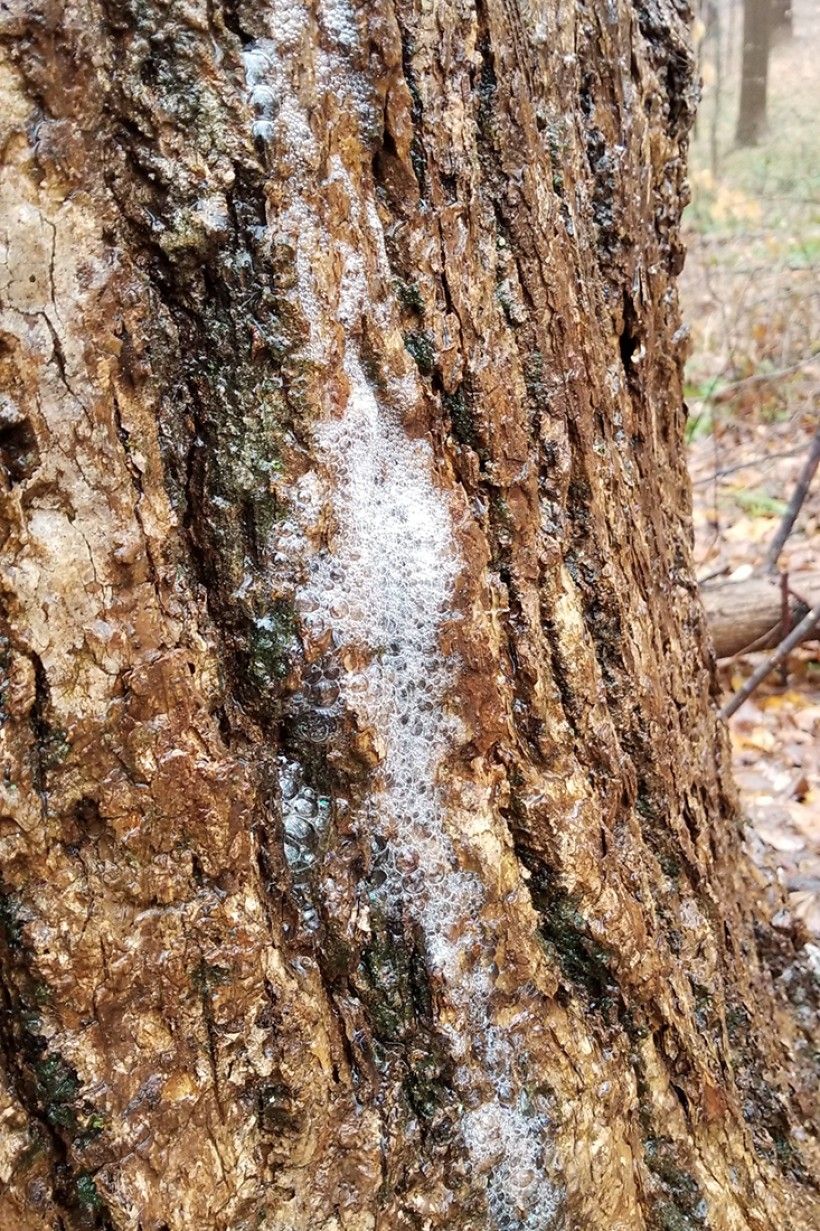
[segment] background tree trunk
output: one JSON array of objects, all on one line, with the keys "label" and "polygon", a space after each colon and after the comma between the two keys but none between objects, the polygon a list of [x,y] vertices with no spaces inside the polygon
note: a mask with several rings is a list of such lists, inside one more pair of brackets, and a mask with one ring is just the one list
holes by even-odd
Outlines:
[{"label": "background tree trunk", "polygon": [[772,10],[772,32],[780,37],[790,37],[793,33],[793,5],[792,0],[771,0]]},{"label": "background tree trunk", "polygon": [[704,618],[693,575],[680,375],[684,339],[675,296],[686,137],[695,102],[685,6],[677,0],[412,3],[22,0],[3,9],[3,491],[3,725],[0,1225],[22,1231],[90,1227],[159,1231],[294,1231],[753,1229],[813,1226],[808,1056],[809,992],[796,931],[744,862]]},{"label": "background tree trunk", "polygon": [[771,0],[744,0],[741,88],[736,138],[738,146],[753,145],[757,143],[765,127],[769,52],[773,17]]}]

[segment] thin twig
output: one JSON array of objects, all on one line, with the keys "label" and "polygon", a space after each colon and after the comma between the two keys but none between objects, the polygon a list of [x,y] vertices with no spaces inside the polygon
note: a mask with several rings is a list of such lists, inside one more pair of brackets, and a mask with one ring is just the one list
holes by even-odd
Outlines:
[{"label": "thin twig", "polygon": [[764,562],[765,569],[769,574],[774,572],[781,553],[808,493],[815,472],[820,461],[820,428],[815,434],[807,459],[802,469],[788,506],[770,546]]},{"label": "thin twig", "polygon": [[753,385],[759,384],[772,383],[797,372],[817,358],[817,353],[813,353],[799,361],[784,368],[767,372],[755,373],[722,386],[712,397],[715,402],[723,401],[740,389]]},{"label": "thin twig", "polygon": [[737,710],[752,694],[766,677],[785,660],[789,653],[802,641],[808,637],[820,620],[820,604],[817,604],[791,632],[784,638],[773,652],[753,673],[745,683],[720,710],[721,717],[725,720],[732,716]]},{"label": "thin twig", "polygon": [[722,478],[744,469],[765,465],[776,460],[789,459],[802,453],[802,448],[796,448],[762,456],[721,469],[709,475],[700,478],[694,481],[693,486],[698,487],[711,483],[716,479]]},{"label": "thin twig", "polygon": [[729,571],[729,565],[724,565],[705,575],[697,578],[697,583],[699,587],[704,587],[711,581],[717,578],[725,576]]},{"label": "thin twig", "polygon": [[[793,622],[791,617],[789,575],[787,571],[783,571],[780,575],[781,617],[781,629],[783,637],[791,631]],[[787,667],[785,659],[780,665],[779,671],[781,685],[785,687],[787,680]]]},{"label": "thin twig", "polygon": [[734,653],[728,661],[732,663],[745,656],[758,650],[765,648],[769,644],[770,640],[782,627],[782,623],[779,619],[778,622],[772,625],[768,630],[746,645]]}]

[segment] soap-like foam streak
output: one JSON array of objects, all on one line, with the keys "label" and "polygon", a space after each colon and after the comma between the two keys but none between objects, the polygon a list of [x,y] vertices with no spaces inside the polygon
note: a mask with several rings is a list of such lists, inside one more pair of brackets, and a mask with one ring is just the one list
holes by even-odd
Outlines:
[{"label": "soap-like foam streak", "polygon": [[[328,548],[310,553],[307,578],[296,603],[307,632],[332,641],[335,663],[361,661],[362,666],[338,670],[338,684],[344,703],[379,742],[380,760],[373,774],[373,807],[378,845],[376,895],[386,910],[399,904],[422,934],[432,977],[440,984],[447,1017],[440,1025],[456,1065],[456,1082],[464,1107],[461,1132],[475,1174],[486,1177],[488,1207],[497,1231],[549,1231],[559,1202],[545,1171],[548,1125],[522,1092],[511,1037],[491,1020],[492,977],[489,967],[492,942],[481,919],[486,896],[480,877],[461,868],[448,828],[439,775],[458,728],[444,708],[457,677],[457,664],[439,648],[444,621],[452,614],[454,587],[461,568],[447,495],[434,482],[434,458],[429,442],[408,436],[400,415],[419,394],[413,379],[389,377],[379,398],[366,374],[358,341],[366,318],[390,329],[390,305],[373,300],[363,254],[367,252],[385,286],[391,281],[382,230],[373,202],[363,203],[338,154],[328,158],[328,176],[341,182],[358,235],[356,248],[330,231],[309,199],[306,168],[317,166],[317,149],[307,113],[289,79],[288,60],[311,33],[309,11],[300,1],[269,5],[271,37],[245,48],[246,77],[256,138],[269,143],[293,171],[292,200],[276,224],[294,249],[298,294],[311,330],[304,356],[329,368],[338,360],[320,325],[323,294],[307,256],[317,238],[333,248],[343,268],[334,315],[343,329],[343,368],[349,391],[342,416],[328,408],[315,426],[315,453],[332,479],[333,534]],[[328,805],[302,782],[298,765],[280,759],[286,854],[308,927],[318,924],[307,887]],[[338,95],[346,72],[345,51],[355,40],[355,18],[346,0],[320,4],[324,30],[337,50],[320,53],[319,76]],[[355,114],[362,110],[363,86],[351,81],[349,92]]]}]

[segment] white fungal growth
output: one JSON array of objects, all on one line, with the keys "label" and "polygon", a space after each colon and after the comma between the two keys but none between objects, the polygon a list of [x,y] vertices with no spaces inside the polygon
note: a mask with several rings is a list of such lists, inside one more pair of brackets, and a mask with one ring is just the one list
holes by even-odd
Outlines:
[{"label": "white fungal growth", "polygon": [[[304,355],[338,377],[340,346],[347,398],[342,411],[328,403],[315,424],[315,453],[322,473],[333,477],[323,494],[332,507],[332,531],[327,548],[312,552],[297,607],[311,640],[329,643],[334,675],[331,704],[343,703],[361,728],[373,732],[378,754],[367,816],[378,855],[375,892],[385,910],[400,908],[422,934],[432,975],[443,990],[441,1027],[456,1065],[456,1083],[465,1108],[461,1130],[477,1181],[485,1183],[490,1213],[498,1231],[544,1231],[553,1226],[558,1200],[545,1172],[549,1142],[545,1117],[530,1106],[518,1076],[514,1043],[491,1016],[493,938],[482,916],[486,895],[479,876],[460,867],[439,779],[457,728],[444,710],[459,667],[439,648],[444,621],[452,614],[454,586],[461,568],[448,495],[436,484],[434,457],[428,441],[408,437],[401,416],[421,394],[415,377],[390,377],[378,396],[365,371],[359,343],[366,320],[386,331],[393,328],[388,300],[373,302],[373,285],[391,283],[378,212],[337,154],[328,149],[323,162],[336,202],[343,193],[355,242],[345,240],[323,220],[321,204],[311,205],[318,155],[307,112],[291,79],[297,47],[310,36],[319,86],[349,100],[350,115],[360,116],[365,90],[346,65],[346,56],[356,43],[356,16],[346,0],[320,3],[321,40],[305,4],[290,2],[269,5],[271,37],[244,50],[254,132],[292,172],[290,203],[277,217],[277,231],[294,249],[299,301],[311,329]],[[327,805],[301,782],[298,767],[283,760],[280,767],[286,850],[297,891],[310,872]],[[322,479],[303,479],[305,539],[315,518]],[[331,286],[321,286],[311,262],[315,253],[333,251],[336,273]],[[343,337],[321,327],[331,305]]]}]

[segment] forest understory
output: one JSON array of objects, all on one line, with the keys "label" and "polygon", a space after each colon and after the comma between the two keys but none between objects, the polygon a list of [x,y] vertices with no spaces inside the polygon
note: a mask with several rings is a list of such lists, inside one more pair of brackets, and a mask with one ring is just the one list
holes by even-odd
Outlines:
[{"label": "forest understory", "polygon": [[[742,150],[734,145],[740,64],[741,4],[721,4],[719,73],[714,34],[702,44],[703,97],[689,157],[693,200],[685,216],[688,257],[681,279],[682,310],[692,329],[692,351],[687,367],[688,433],[696,538],[696,566],[702,586],[757,576],[818,430],[820,363],[818,319],[820,256],[820,143],[815,104],[820,88],[817,49],[820,36],[820,6],[811,0],[794,4],[794,35],[777,41],[771,51],[767,130],[760,144]],[[820,655],[816,638],[790,655],[786,669],[773,672],[730,720],[735,776],[749,823],[750,849],[764,876],[777,875],[787,887],[792,911],[818,938],[820,929]],[[808,576],[816,592],[820,555],[820,482],[816,475],[778,565],[796,591]],[[725,698],[739,690],[767,653],[759,650],[721,661],[719,671]]]}]

